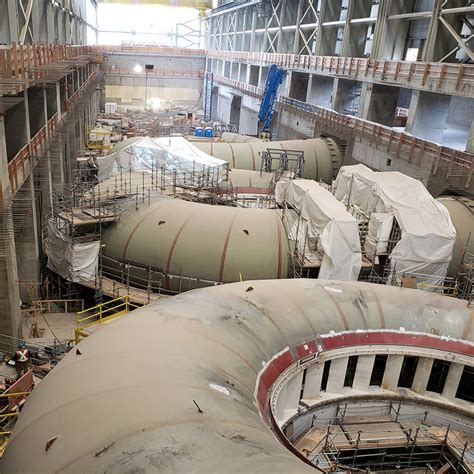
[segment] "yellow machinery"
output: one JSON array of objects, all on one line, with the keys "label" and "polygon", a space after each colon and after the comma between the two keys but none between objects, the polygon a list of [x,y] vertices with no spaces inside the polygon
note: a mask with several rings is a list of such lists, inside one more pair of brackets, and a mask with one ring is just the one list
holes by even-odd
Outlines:
[{"label": "yellow machinery", "polygon": [[87,148],[90,150],[108,150],[112,148],[111,137],[112,133],[104,129],[96,128],[88,131],[87,136]]}]

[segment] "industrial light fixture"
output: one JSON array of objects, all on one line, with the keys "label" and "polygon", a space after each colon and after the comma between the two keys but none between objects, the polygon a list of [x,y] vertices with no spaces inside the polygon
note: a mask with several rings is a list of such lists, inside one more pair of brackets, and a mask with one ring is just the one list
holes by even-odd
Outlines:
[{"label": "industrial light fixture", "polygon": [[142,65],[141,67],[139,64],[136,64],[133,69],[135,73],[139,74],[140,73],[143,71]]}]

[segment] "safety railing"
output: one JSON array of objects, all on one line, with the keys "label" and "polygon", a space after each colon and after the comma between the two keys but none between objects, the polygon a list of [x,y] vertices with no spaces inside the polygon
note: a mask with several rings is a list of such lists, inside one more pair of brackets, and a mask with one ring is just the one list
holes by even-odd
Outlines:
[{"label": "safety railing", "polygon": [[474,65],[433,63],[346,57],[297,55],[289,54],[221,51],[208,51],[207,56],[211,59],[216,59],[268,66],[275,64],[288,70],[302,70],[310,73],[329,74],[356,80],[386,83],[404,83],[420,89],[425,88],[430,91],[436,90],[446,92],[447,87],[451,93],[456,93],[460,95],[471,96],[474,85]]},{"label": "safety railing", "polygon": [[104,70],[105,74],[110,75],[128,75],[140,77],[162,77],[185,78],[200,78],[204,77],[204,70],[193,71],[185,70],[182,71],[178,70],[171,70],[155,69],[151,71],[146,72],[144,70],[138,73],[134,70],[129,68],[121,68],[110,66]]},{"label": "safety railing", "polygon": [[[87,54],[96,54],[100,51],[97,47],[89,46],[77,46],[62,44],[43,44],[21,45],[14,43],[10,45],[0,47],[0,78],[20,78],[25,79],[35,77],[42,77],[43,73],[36,68]],[[32,70],[36,71],[32,77]]]},{"label": "safety railing", "polygon": [[165,55],[192,56],[206,56],[206,51],[201,49],[185,48],[167,47],[148,45],[131,45],[123,44],[121,45],[101,45],[98,49],[105,53],[122,53],[151,53]]},{"label": "safety railing", "polygon": [[9,180],[13,196],[21,186],[36,164],[36,157],[46,143],[47,139],[53,134],[57,126],[57,114],[54,114],[44,127],[42,127],[32,138],[30,144],[23,147],[8,164]]},{"label": "safety railing", "polygon": [[98,325],[124,314],[128,313],[141,306],[130,302],[128,294],[126,295],[97,305],[91,308],[86,309],[77,313],[75,336],[75,343],[78,344],[82,338],[86,338],[89,334],[85,330],[93,326]]},{"label": "safety railing", "polygon": [[[11,194],[13,197],[22,185],[36,165],[38,157],[41,153],[47,144],[48,139],[53,136],[58,125],[58,116],[56,112],[45,125],[31,138],[31,142],[20,149],[14,157],[8,164],[9,181],[11,188]],[[95,77],[96,73],[94,71],[81,86],[67,101],[67,110],[70,111],[73,107],[76,101],[80,99]],[[0,209],[5,205],[4,194],[0,188]]]},{"label": "safety railing", "polygon": [[59,312],[68,313],[76,312],[79,307],[82,312],[84,309],[84,299],[53,299],[51,300],[40,300],[32,302],[32,306],[37,308],[43,313],[55,313]]}]

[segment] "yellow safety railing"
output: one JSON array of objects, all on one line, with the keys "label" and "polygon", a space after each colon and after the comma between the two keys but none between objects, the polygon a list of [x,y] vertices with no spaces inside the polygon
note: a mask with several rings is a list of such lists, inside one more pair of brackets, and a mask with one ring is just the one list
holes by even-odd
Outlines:
[{"label": "yellow safety railing", "polygon": [[130,302],[128,294],[124,296],[114,299],[84,310],[77,313],[75,336],[75,344],[79,343],[81,337],[87,337],[89,334],[83,330],[95,325],[103,323],[123,314],[128,313],[139,307],[140,306]]},{"label": "yellow safety railing", "polygon": [[456,298],[458,297],[458,285],[449,283],[445,284],[431,284],[423,282],[417,284],[418,289],[432,292],[437,293]]}]

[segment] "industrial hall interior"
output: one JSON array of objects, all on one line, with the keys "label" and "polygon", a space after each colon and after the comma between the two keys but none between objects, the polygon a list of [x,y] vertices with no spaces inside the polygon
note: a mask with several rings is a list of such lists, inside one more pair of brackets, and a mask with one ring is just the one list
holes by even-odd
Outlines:
[{"label": "industrial hall interior", "polygon": [[0,0],[0,473],[200,473],[345,473],[474,474],[474,47],[474,0]]}]

